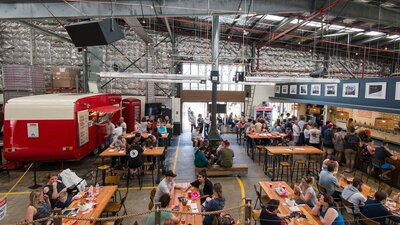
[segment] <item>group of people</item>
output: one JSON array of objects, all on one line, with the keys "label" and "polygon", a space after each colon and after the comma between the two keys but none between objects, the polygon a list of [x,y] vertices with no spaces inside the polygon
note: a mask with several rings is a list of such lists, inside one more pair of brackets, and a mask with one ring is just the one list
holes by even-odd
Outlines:
[{"label": "group of people", "polygon": [[[31,222],[35,220],[52,216],[52,211],[57,209],[61,210],[69,206],[71,202],[72,196],[68,194],[66,186],[62,182],[59,178],[57,173],[50,173],[48,176],[48,181],[45,187],[41,190],[35,190],[30,193],[29,200],[30,202],[27,209],[25,219],[26,222]],[[52,221],[45,220],[39,223],[42,225],[50,225]],[[33,225],[33,223],[28,224]]]},{"label": "group of people", "polygon": [[208,140],[204,140],[204,141],[200,147],[196,149],[194,156],[194,163],[196,167],[201,168],[212,166],[214,164],[216,164],[224,168],[231,168],[233,164],[234,151],[230,148],[230,143],[228,140],[224,140],[220,145],[214,153],[213,150]]},{"label": "group of people", "polygon": [[[166,208],[170,205],[171,197],[173,197],[175,189],[180,189],[186,192],[193,187],[198,189],[200,194],[200,199],[202,206],[202,212],[209,212],[221,210],[225,207],[225,198],[222,193],[222,185],[218,183],[213,184],[208,178],[205,170],[201,170],[197,175],[197,179],[190,183],[189,187],[184,187],[177,185],[174,179],[177,175],[172,171],[168,171],[165,173],[165,177],[159,184],[156,190],[156,192],[153,202],[161,202],[161,208]],[[181,213],[178,217],[169,212],[162,212],[160,219],[161,224],[178,224],[181,220]],[[203,222],[204,225],[209,225],[213,224],[214,219],[218,219],[219,214],[209,214],[204,217]],[[153,211],[148,217],[146,225],[153,225],[155,218],[155,214]]]}]

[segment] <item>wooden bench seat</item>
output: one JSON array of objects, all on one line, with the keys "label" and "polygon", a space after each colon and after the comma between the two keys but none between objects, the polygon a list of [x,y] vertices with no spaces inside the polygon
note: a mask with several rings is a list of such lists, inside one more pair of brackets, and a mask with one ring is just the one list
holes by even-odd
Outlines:
[{"label": "wooden bench seat", "polygon": [[247,175],[248,171],[248,167],[247,164],[235,164],[230,168],[225,168],[221,167],[218,165],[213,165],[212,167],[202,168],[195,168],[195,173],[198,174],[201,170],[206,169],[207,175],[207,176],[211,177],[220,176],[242,175]]}]

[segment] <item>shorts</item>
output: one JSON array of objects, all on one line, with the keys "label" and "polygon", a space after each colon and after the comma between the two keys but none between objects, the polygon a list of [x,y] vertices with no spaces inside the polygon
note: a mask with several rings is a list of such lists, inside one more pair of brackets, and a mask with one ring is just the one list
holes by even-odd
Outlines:
[{"label": "shorts", "polygon": [[352,149],[344,149],[345,157],[346,160],[354,161],[356,157],[357,152]]},{"label": "shorts", "polygon": [[388,163],[385,163],[379,166],[379,165],[373,163],[373,166],[377,168],[379,168],[385,170],[390,170],[394,167],[390,164]]},{"label": "shorts", "polygon": [[344,150],[343,145],[338,145],[340,146],[335,146],[335,151],[338,152],[342,152],[340,153],[344,152]]},{"label": "shorts", "polygon": [[334,153],[334,149],[331,147],[329,147],[323,146],[323,151],[327,153],[328,154],[333,154]]}]

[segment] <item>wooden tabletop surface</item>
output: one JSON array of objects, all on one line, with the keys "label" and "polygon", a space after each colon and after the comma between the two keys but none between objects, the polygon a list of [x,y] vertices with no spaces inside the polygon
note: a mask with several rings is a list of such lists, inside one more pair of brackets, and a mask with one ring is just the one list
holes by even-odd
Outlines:
[{"label": "wooden tabletop surface", "polygon": [[119,150],[116,148],[112,148],[110,147],[108,148],[101,153],[100,154],[99,156],[102,157],[112,157],[125,156],[126,154],[126,148],[122,148]]},{"label": "wooden tabletop surface", "polygon": [[315,154],[323,154],[323,151],[312,146],[266,146],[266,149],[272,154],[298,154],[302,155]]},{"label": "wooden tabletop surface", "polygon": [[[189,212],[189,204],[185,207],[184,208],[181,202],[179,202],[178,197],[182,196],[187,197],[187,192],[184,192],[184,190],[175,188],[175,189],[171,197],[170,203],[169,204],[169,208],[173,208],[175,205],[179,205],[180,209],[178,210],[184,212]],[[181,219],[182,217],[185,221],[184,225],[190,224],[195,225],[202,225],[202,216],[200,215],[182,215]],[[194,202],[197,206],[198,211],[201,212],[202,206],[201,208],[201,203],[200,198],[196,198],[198,199],[192,200],[191,201],[192,205]],[[176,186],[181,187],[184,189],[188,188],[189,183],[177,183]],[[189,189],[193,192],[198,192],[200,191],[196,188],[191,187],[193,188]],[[182,223],[179,224],[183,225]]]},{"label": "wooden tabletop surface", "polygon": [[[100,187],[99,193],[97,197],[96,202],[97,204],[95,208],[91,209],[91,211],[85,214],[83,213],[85,212],[79,212],[76,217],[79,218],[100,218],[103,211],[109,201],[114,194],[118,187],[116,186],[103,186],[105,187]],[[71,209],[79,207],[81,203],[86,201],[86,197],[82,197],[81,199],[74,200],[67,209]],[[85,225],[94,224],[93,222],[84,220],[79,220],[73,225]],[[67,222],[68,220],[63,219],[63,224]]]},{"label": "wooden tabletop surface", "polygon": [[254,133],[248,133],[247,136],[252,139],[278,139],[282,138],[286,136],[286,134],[280,133],[279,134],[275,133],[260,133],[262,134]]},{"label": "wooden tabletop surface", "polygon": [[[288,205],[287,206],[286,199],[289,197],[284,197],[277,194],[274,188],[280,185],[285,188],[288,195],[290,197],[294,196],[294,192],[293,190],[286,182],[282,181],[270,182],[272,181],[261,181],[263,182],[259,182],[259,184],[264,192],[267,194],[270,199],[276,199],[280,201],[280,204],[278,208],[278,212],[282,214],[288,214],[288,216],[291,212]],[[304,222],[304,224],[307,224],[322,225],[321,221],[320,221],[319,217],[311,215],[311,208],[307,205],[303,205],[305,206],[298,206],[299,209],[305,214],[307,218]]]},{"label": "wooden tabletop surface", "polygon": [[150,156],[159,156],[164,154],[165,148],[166,147],[153,147],[152,149],[148,147],[145,147],[144,150],[143,155]]}]

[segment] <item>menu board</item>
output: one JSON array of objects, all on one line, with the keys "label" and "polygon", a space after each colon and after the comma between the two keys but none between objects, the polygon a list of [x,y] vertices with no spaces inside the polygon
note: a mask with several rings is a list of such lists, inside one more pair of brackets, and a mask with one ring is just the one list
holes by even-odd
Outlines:
[{"label": "menu board", "polygon": [[89,125],[88,127],[89,121],[89,114],[88,110],[83,110],[85,111],[80,111],[77,113],[78,119],[78,128],[79,146],[81,146],[89,142]]}]

